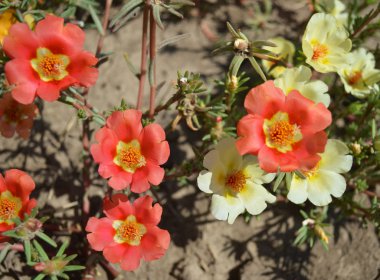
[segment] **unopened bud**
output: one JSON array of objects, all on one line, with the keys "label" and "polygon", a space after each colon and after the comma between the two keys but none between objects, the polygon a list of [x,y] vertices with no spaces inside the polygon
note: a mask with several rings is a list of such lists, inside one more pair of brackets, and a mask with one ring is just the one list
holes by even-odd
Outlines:
[{"label": "unopened bud", "polygon": [[238,87],[238,78],[234,75],[232,75],[229,79],[228,87],[228,91],[230,92],[234,92]]},{"label": "unopened bud", "polygon": [[234,41],[234,48],[240,51],[247,51],[249,45],[248,41],[239,38]]},{"label": "unopened bud", "polygon": [[305,219],[302,223],[303,226],[314,226],[315,222],[313,219],[307,218],[309,219]]},{"label": "unopened bud", "polygon": [[362,149],[361,145],[358,143],[352,143],[351,145],[351,149],[354,154],[355,155],[359,155],[361,153]]},{"label": "unopened bud", "polygon": [[315,232],[318,237],[327,244],[329,243],[329,241],[328,237],[322,228],[323,227],[321,227],[317,225],[314,229]]},{"label": "unopened bud", "polygon": [[27,229],[31,232],[36,232],[41,229],[43,224],[37,219],[33,218],[30,218],[26,223],[25,225]]},{"label": "unopened bud", "polygon": [[34,265],[34,269],[39,272],[44,271],[46,268],[46,264],[43,262],[39,262],[41,263],[36,263],[38,264]]}]

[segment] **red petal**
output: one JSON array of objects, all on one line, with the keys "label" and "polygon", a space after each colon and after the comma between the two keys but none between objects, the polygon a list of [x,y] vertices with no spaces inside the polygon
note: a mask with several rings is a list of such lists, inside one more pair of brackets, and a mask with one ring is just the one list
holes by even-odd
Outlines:
[{"label": "red petal", "polygon": [[105,259],[112,263],[118,263],[122,261],[124,256],[125,255],[127,251],[129,246],[127,245],[114,243],[110,246],[106,246],[103,252]]},{"label": "red petal", "polygon": [[28,28],[27,24],[21,23],[16,23],[10,28],[8,36],[4,38],[3,48],[6,54],[11,58],[20,58],[29,60],[36,56],[36,50],[38,47],[38,41],[36,35]]},{"label": "red petal", "polygon": [[97,163],[104,163],[109,164],[113,163],[113,160],[115,156],[117,143],[118,143],[118,139],[114,131],[106,127],[103,127],[96,132],[95,139],[100,143],[98,144],[93,144],[90,149],[92,155],[94,159]]},{"label": "red petal", "polygon": [[124,171],[120,171],[117,175],[111,177],[108,183],[109,186],[116,190],[121,190],[126,188],[130,186],[132,179],[132,174]]},{"label": "red petal", "polygon": [[125,142],[129,142],[133,140],[138,139],[143,128],[141,122],[142,112],[132,109],[130,109],[123,112],[117,111],[113,113],[107,120],[107,126],[114,131],[117,135],[119,139]]},{"label": "red petal", "polygon": [[129,246],[124,255],[120,265],[122,269],[128,271],[132,271],[138,268],[139,267],[142,256],[142,251],[140,246]]},{"label": "red petal", "polygon": [[165,253],[169,246],[170,242],[170,236],[168,231],[159,228],[155,226],[149,229],[148,232],[144,235],[141,241],[141,246],[143,250],[144,259],[147,261],[155,260],[161,258]]},{"label": "red petal", "polygon": [[127,196],[124,194],[120,193],[112,196],[111,199],[107,197],[104,199],[103,210],[107,217],[113,220],[122,220],[126,219],[127,216],[136,214],[135,213],[135,209],[134,208],[129,201]]},{"label": "red petal", "polygon": [[165,133],[161,126],[157,124],[151,124],[143,128],[143,131],[141,137],[142,150],[142,154],[147,158],[154,161],[159,165],[164,164],[168,160],[170,153],[169,145],[167,141],[165,141]]},{"label": "red petal", "polygon": [[253,114],[260,115],[265,118],[269,118],[275,113],[279,111],[283,108],[285,100],[285,95],[280,89],[275,87],[273,81],[268,81],[250,90],[245,100],[244,105],[247,110],[248,114]]},{"label": "red petal", "polygon": [[162,208],[157,202],[152,208],[153,199],[149,196],[145,196],[139,198],[134,201],[133,205],[135,208],[136,218],[137,220],[145,225],[149,225],[154,226],[158,224],[160,222],[162,213]]},{"label": "red petal", "polygon": [[135,173],[133,174],[131,186],[131,191],[137,193],[141,193],[147,191],[150,187],[150,185],[148,181],[148,172],[149,172],[147,168],[139,168],[141,169],[137,169]]},{"label": "red petal", "polygon": [[285,153],[281,153],[274,149],[268,148],[267,146],[263,146],[260,150],[258,154],[258,158],[260,166],[263,170],[269,173],[276,173],[279,167],[281,172],[288,172],[293,171],[299,168],[300,166],[297,159],[292,152]]},{"label": "red petal", "polygon": [[303,134],[309,134],[318,132],[324,129],[330,125],[332,120],[331,113],[322,103],[315,104],[315,103],[301,95],[299,92],[294,90],[287,95],[286,102],[286,112],[288,112],[290,122],[299,125]]},{"label": "red petal", "polygon": [[42,99],[46,101],[50,102],[54,101],[58,99],[60,95],[60,89],[57,85],[53,83],[49,83],[41,82],[38,88],[37,89],[37,95]]},{"label": "red petal", "polygon": [[237,140],[236,145],[239,153],[243,155],[247,153],[257,155],[257,154],[262,146],[265,145],[265,136],[263,130],[263,118],[259,116],[249,115],[244,116],[239,122],[237,126],[237,134],[241,137]]},{"label": "red petal", "polygon": [[162,181],[164,177],[165,172],[163,168],[162,168],[158,165],[149,161],[148,161],[145,167],[148,171],[147,172],[147,178],[150,183],[154,185],[159,185]]},{"label": "red petal", "polygon": [[93,54],[83,51],[76,55],[70,58],[71,62],[67,69],[67,70],[73,78],[75,78],[77,84],[85,87],[89,87],[95,84],[98,78],[98,69],[94,67],[98,61]]},{"label": "red petal", "polygon": [[113,236],[114,238],[115,231],[112,226],[112,220],[111,220],[107,218],[103,218],[99,219],[94,217],[91,217],[88,222],[86,226],[86,231],[91,232],[93,232],[87,235],[87,238],[91,246],[94,250],[101,251],[108,245],[113,242]]},{"label": "red petal", "polygon": [[10,169],[5,172],[5,180],[7,188],[12,194],[18,197],[23,201],[25,201],[29,199],[29,197],[30,193],[34,190],[35,186],[35,184],[33,180],[29,175],[22,171],[17,169]]}]

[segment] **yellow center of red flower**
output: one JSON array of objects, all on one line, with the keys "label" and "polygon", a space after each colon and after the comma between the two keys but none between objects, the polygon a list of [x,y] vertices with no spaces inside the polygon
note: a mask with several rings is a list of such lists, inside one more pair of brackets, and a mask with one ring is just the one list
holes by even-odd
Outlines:
[{"label": "yellow center of red flower", "polygon": [[8,191],[6,191],[1,193],[0,198],[0,223],[4,223],[11,224],[15,223],[11,220],[17,217],[22,207],[22,203],[20,199],[21,198],[15,197]]},{"label": "yellow center of red flower", "polygon": [[133,215],[129,215],[124,221],[121,220],[117,220],[113,222],[113,227],[115,230],[114,241],[118,243],[126,243],[132,246],[136,246],[140,245],[140,242],[143,236],[147,231],[145,226],[142,224],[138,223],[135,216]]},{"label": "yellow center of red flower", "polygon": [[360,71],[355,71],[355,72],[351,74],[348,78],[348,84],[350,85],[354,85],[358,83],[362,78],[362,72]]},{"label": "yellow center of red flower", "polygon": [[119,141],[116,148],[116,155],[113,161],[114,163],[122,168],[127,172],[134,173],[136,169],[145,166],[146,162],[145,158],[141,152],[140,144],[137,140],[133,140],[128,143],[122,142],[124,141]]},{"label": "yellow center of red flower", "polygon": [[40,79],[46,82],[49,82],[54,80],[57,81],[64,79],[68,74],[66,69],[70,62],[70,60],[68,56],[60,54],[53,54],[49,49],[45,48],[38,48],[36,53],[37,57],[31,60],[31,65],[34,70],[39,74]]},{"label": "yellow center of red flower", "polygon": [[225,185],[231,190],[236,193],[241,192],[244,188],[246,184],[246,181],[247,177],[244,173],[243,171],[236,171],[238,172],[234,172],[228,175],[225,180]]},{"label": "yellow center of red flower", "polygon": [[287,113],[282,112],[278,112],[269,119],[265,119],[264,122],[263,128],[266,138],[266,144],[268,147],[277,149],[280,152],[285,153],[292,150],[292,145],[302,139],[302,135],[300,130],[298,126],[289,122],[289,118]]},{"label": "yellow center of red flower", "polygon": [[318,42],[314,42],[313,47],[313,51],[312,60],[316,61],[322,59],[326,57],[328,53],[328,49],[326,45],[322,44],[321,44]]}]

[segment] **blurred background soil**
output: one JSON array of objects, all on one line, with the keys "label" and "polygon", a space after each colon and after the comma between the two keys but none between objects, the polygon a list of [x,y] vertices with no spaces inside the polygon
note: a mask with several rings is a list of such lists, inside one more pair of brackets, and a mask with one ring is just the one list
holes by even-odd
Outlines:
[{"label": "blurred background soil", "polygon": [[[292,244],[302,221],[298,208],[289,203],[279,202],[269,207],[264,213],[246,224],[241,217],[232,225],[214,219],[210,213],[210,197],[197,189],[194,176],[191,184],[180,186],[174,182],[164,182],[157,192],[164,209],[161,227],[169,230],[172,240],[169,250],[161,260],[149,263],[143,263],[137,271],[121,274],[118,279],[182,279],[186,280],[215,279],[356,279],[371,280],[380,279],[380,249],[378,237],[371,226],[363,229],[358,220],[348,218],[344,220],[335,219],[333,213],[330,243],[328,252],[318,243],[311,250],[308,246],[297,247]],[[280,35],[299,45],[306,21],[310,14],[305,0],[273,1],[272,14],[256,27],[248,26],[247,22],[253,21],[261,16],[226,1],[200,1],[204,7],[200,15],[196,17],[195,10],[189,10],[182,21],[170,17],[164,20],[166,28],[164,32],[159,29],[158,42],[162,42],[177,35],[188,34],[186,38],[160,49],[157,64],[159,83],[163,83],[158,94],[157,102],[163,102],[173,94],[177,70],[198,72],[211,90],[215,79],[221,79],[228,68],[228,57],[211,56],[211,52],[215,45],[209,38],[225,38],[227,34],[225,24],[227,20],[237,27],[241,27],[254,39],[265,39]],[[57,102],[44,104],[41,117],[36,121],[31,138],[27,141],[0,138],[1,172],[11,168],[18,168],[30,173],[36,182],[37,188],[35,193],[43,212],[50,217],[51,223],[64,221],[68,226],[76,227],[72,219],[78,206],[63,211],[63,207],[82,199],[83,193],[81,187],[82,146],[80,141],[81,125],[77,119],[75,110]],[[90,90],[89,102],[101,110],[109,110],[120,104],[122,97],[134,107],[136,100],[138,81],[130,71],[123,57],[125,52],[137,68],[140,60],[140,43],[142,19],[140,14],[116,33],[108,35],[105,41],[104,52],[112,52],[109,61],[100,67],[100,77],[95,87]],[[171,155],[168,165],[178,164],[194,156],[190,146],[199,141],[199,135],[182,126],[168,136],[171,147]],[[34,272],[26,270],[13,251],[0,267],[0,279],[31,279]],[[95,214],[101,205],[101,201],[107,188],[105,180],[97,178],[95,167],[93,173],[93,183],[90,190],[91,211]],[[98,36],[95,30],[89,30],[87,38],[87,49],[94,51]],[[160,114],[157,121],[166,126],[175,115],[171,112]],[[75,252],[74,246],[82,246],[85,241],[73,233],[71,249]],[[97,279],[109,279],[102,267],[97,268]],[[79,275],[74,275],[72,279],[80,279]]]}]

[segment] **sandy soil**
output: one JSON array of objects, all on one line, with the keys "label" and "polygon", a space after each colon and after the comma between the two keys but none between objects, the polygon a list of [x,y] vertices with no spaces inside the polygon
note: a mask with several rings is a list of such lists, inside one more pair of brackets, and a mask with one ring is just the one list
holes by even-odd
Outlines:
[{"label": "sandy soil", "polygon": [[[183,279],[187,280],[214,279],[357,279],[369,280],[380,279],[380,251],[379,241],[372,227],[362,228],[358,221],[350,220],[339,221],[332,219],[334,227],[329,230],[333,235],[329,251],[325,251],[319,243],[311,249],[306,246],[299,248],[292,245],[297,230],[302,222],[297,207],[282,202],[272,206],[261,216],[247,224],[240,217],[233,226],[217,221],[209,213],[210,197],[197,190],[192,177],[193,184],[182,186],[169,182],[163,184],[158,192],[164,208],[164,213],[161,226],[169,230],[172,237],[172,243],[165,257],[158,261],[149,264],[143,263],[136,272],[122,274],[118,279]],[[1,172],[12,167],[28,171],[35,179],[40,203],[53,222],[67,220],[67,224],[72,224],[71,218],[76,210],[60,211],[61,207],[81,198],[80,178],[81,162],[80,123],[76,120],[74,110],[58,103],[46,103],[41,118],[36,121],[33,135],[29,141],[0,139]],[[165,32],[159,32],[158,43],[179,34],[189,34],[188,38],[160,50],[158,58],[158,81],[165,82],[158,96],[158,100],[164,100],[170,97],[177,70],[188,70],[201,73],[206,83],[211,89],[214,78],[220,78],[227,68],[227,58],[210,56],[213,45],[201,32],[199,19],[191,17],[185,20],[167,23]],[[138,83],[123,59],[123,53],[127,52],[132,62],[137,66],[139,61],[141,17],[137,17],[117,33],[106,37],[104,51],[113,52],[108,63],[101,66],[99,81],[89,94],[90,103],[102,110],[107,110],[120,103],[122,97],[131,105],[135,104]],[[296,42],[300,39],[295,31],[302,28],[302,22],[308,15],[307,7],[300,1],[275,1],[270,22],[259,30],[252,30],[248,33],[255,38],[265,39],[277,35],[284,36]],[[210,29],[221,37],[225,36],[225,21],[229,20],[236,26],[243,26],[243,20],[253,16],[234,6],[215,4],[212,12],[202,15],[202,21],[207,23]],[[172,155],[168,164],[175,164],[194,156],[186,140],[190,132],[185,128],[181,128],[168,137],[171,143]],[[12,252],[0,269],[0,279],[29,279],[32,272],[22,271],[21,264]],[[104,180],[94,179],[90,192],[92,208],[95,212],[107,187]],[[97,39],[96,32],[88,31],[87,47],[93,50]],[[162,114],[159,119],[161,123],[166,124],[172,119],[172,114]],[[98,268],[98,279],[107,279],[104,270]],[[73,243],[82,242],[74,234]],[[24,276],[19,278],[12,271]],[[198,141],[196,133],[192,141]],[[80,279],[74,275],[72,279]]]}]

